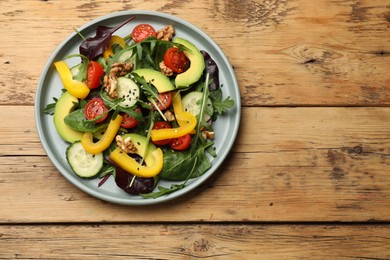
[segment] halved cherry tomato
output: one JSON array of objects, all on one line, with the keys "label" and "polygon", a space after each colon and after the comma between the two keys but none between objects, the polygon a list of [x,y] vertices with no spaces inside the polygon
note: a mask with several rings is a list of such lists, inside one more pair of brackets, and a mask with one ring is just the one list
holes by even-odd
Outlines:
[{"label": "halved cherry tomato", "polygon": [[177,138],[175,138],[171,139],[170,143],[169,143],[172,149],[176,150],[180,150],[180,151],[188,149],[190,145],[192,139],[190,134],[187,134],[181,137]]},{"label": "halved cherry tomato", "polygon": [[[123,118],[121,125],[121,127],[128,129],[137,126],[139,122],[133,117],[125,113],[121,113],[121,114]],[[137,107],[135,110],[135,111],[140,113],[141,111],[141,109]]]},{"label": "halved cherry tomato", "polygon": [[[156,129],[171,128],[171,125],[168,123],[164,121],[159,121],[154,123],[153,129]],[[165,140],[155,141],[151,141],[155,144],[161,146],[169,144],[171,141],[171,139],[167,139]]]},{"label": "halved cherry tomato", "polygon": [[175,47],[171,47],[165,52],[164,57],[164,64],[174,72],[177,73],[181,73],[185,71],[189,68],[190,63],[189,60],[184,53],[177,48]]},{"label": "halved cherry tomato", "polygon": [[108,114],[109,113],[106,113],[109,110],[108,109],[105,105],[103,100],[100,98],[92,98],[87,104],[84,109],[84,112],[85,116],[88,120],[92,120],[99,116],[103,115],[105,112],[106,114],[104,116],[96,121],[95,123],[99,123],[103,121],[107,118]]},{"label": "halved cherry tomato", "polygon": [[[163,93],[159,93],[158,95],[158,99],[155,99],[156,104],[158,108],[162,111],[165,110],[171,105],[172,101],[172,93],[170,92],[165,92]],[[154,110],[157,110],[156,106],[155,108],[154,106]]]},{"label": "halved cherry tomato", "polygon": [[100,85],[100,78],[104,75],[104,71],[103,66],[99,63],[95,61],[91,61],[88,63],[87,72],[87,81],[86,83],[88,88],[90,89],[94,89],[99,87]]},{"label": "halved cherry tomato", "polygon": [[149,24],[139,24],[133,29],[132,34],[132,39],[137,43],[142,41],[149,37],[154,36],[154,37],[156,36],[156,32],[154,28]]}]

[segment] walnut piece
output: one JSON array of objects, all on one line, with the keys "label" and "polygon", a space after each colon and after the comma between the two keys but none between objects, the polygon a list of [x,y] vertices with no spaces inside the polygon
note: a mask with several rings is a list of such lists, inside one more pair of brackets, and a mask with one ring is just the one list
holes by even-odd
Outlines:
[{"label": "walnut piece", "polygon": [[175,120],[175,117],[173,113],[171,112],[173,111],[167,110],[164,112],[164,115],[167,120],[167,121],[171,122]]},{"label": "walnut piece", "polygon": [[131,140],[131,138],[129,137],[125,139],[123,139],[123,137],[119,135],[117,135],[115,139],[118,147],[125,152],[131,154],[133,154],[137,152],[137,149]]},{"label": "walnut piece", "polygon": [[110,71],[108,75],[105,75],[103,80],[104,82],[104,88],[108,93],[109,97],[113,98],[117,98],[118,96],[116,89],[117,89],[117,78],[123,76],[127,75],[133,68],[134,67],[133,63],[126,63],[128,62],[123,63],[115,62],[117,63],[113,63]]},{"label": "walnut piece", "polygon": [[168,25],[161,29],[156,32],[156,38],[160,40],[169,41],[172,39],[175,33],[175,30],[173,26],[172,25]]},{"label": "walnut piece", "polygon": [[164,61],[161,61],[159,64],[160,69],[162,73],[168,77],[172,76],[173,75],[173,71],[165,65]]},{"label": "walnut piece", "polygon": [[214,133],[215,132],[204,130],[203,129],[202,133],[201,133],[204,138],[207,139],[213,140],[215,136]]}]

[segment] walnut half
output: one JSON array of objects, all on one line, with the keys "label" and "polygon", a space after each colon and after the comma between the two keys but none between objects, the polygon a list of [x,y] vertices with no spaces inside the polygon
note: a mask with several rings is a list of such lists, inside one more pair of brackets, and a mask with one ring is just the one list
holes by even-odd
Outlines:
[{"label": "walnut half", "polygon": [[156,32],[156,38],[160,40],[169,41],[172,39],[175,33],[175,30],[173,26],[172,25],[168,25],[161,29]]},{"label": "walnut half", "polygon": [[117,135],[115,141],[116,139],[117,146],[122,150],[127,153],[132,154],[133,154],[137,152],[137,148],[136,147],[131,140],[131,138],[129,137],[125,139],[123,139],[123,137],[119,135]]},{"label": "walnut half", "polygon": [[113,98],[117,98],[118,95],[116,91],[117,85],[117,78],[123,76],[127,75],[133,68],[134,67],[133,63],[118,63],[118,62],[112,64],[111,69],[108,75],[105,75],[103,80],[104,82],[104,87],[105,89],[108,93],[109,97]]},{"label": "walnut half", "polygon": [[171,69],[165,65],[164,61],[161,61],[159,64],[160,69],[162,73],[168,77],[172,76],[173,74],[173,73],[172,69]]}]

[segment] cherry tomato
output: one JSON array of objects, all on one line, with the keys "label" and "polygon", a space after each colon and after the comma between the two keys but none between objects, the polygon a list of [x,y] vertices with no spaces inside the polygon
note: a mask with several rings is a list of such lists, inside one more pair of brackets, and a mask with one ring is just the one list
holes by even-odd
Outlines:
[{"label": "cherry tomato", "polygon": [[181,151],[184,150],[188,149],[190,145],[192,139],[190,134],[186,134],[186,135],[176,138],[171,139],[170,143],[169,143],[172,149],[179,150]]},{"label": "cherry tomato", "polygon": [[[99,116],[103,115],[104,113],[108,111],[108,109],[105,105],[103,100],[100,98],[92,98],[87,104],[84,109],[84,112],[85,116],[88,120],[92,120]],[[107,118],[108,114],[107,112],[103,117],[96,121],[95,123],[99,123],[103,121]]]},{"label": "cherry tomato", "polygon": [[142,41],[149,37],[154,36],[154,37],[156,36],[156,32],[154,28],[151,25],[147,24],[139,24],[133,29],[132,34],[132,39],[137,43]]},{"label": "cherry tomato", "polygon": [[164,64],[174,72],[177,73],[181,73],[185,71],[189,68],[189,60],[182,51],[179,51],[179,49],[175,47],[171,47],[165,52],[164,57]]},{"label": "cherry tomato", "polygon": [[[164,93],[159,93],[158,95],[158,99],[155,99],[156,104],[158,108],[162,111],[165,110],[171,105],[172,101],[172,93],[170,92],[166,92]],[[155,108],[154,106],[154,110],[157,110],[156,106]]]},{"label": "cherry tomato", "polygon": [[[159,121],[154,123],[153,129],[157,129],[171,128],[171,125],[168,123],[164,121]],[[155,144],[161,146],[166,145],[170,143],[171,139],[165,139],[167,140],[151,141]]]},{"label": "cherry tomato", "polygon": [[100,79],[104,74],[104,70],[101,64],[95,61],[91,61],[88,63],[87,72],[87,81],[86,83],[88,88],[90,89],[94,89],[99,87],[100,85]]},{"label": "cherry tomato", "polygon": [[[125,113],[121,113],[121,114],[123,117],[122,124],[121,122],[121,127],[128,129],[137,126],[139,122],[133,117]],[[140,113],[141,111],[141,109],[140,108],[136,108],[135,111]]]}]

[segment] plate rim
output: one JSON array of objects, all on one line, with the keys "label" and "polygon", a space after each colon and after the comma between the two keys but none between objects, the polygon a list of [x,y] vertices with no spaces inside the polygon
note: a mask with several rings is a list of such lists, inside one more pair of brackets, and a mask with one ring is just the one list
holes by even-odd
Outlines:
[{"label": "plate rim", "polygon": [[135,200],[109,196],[87,186],[83,184],[73,176],[71,178],[69,171],[63,167],[54,154],[50,147],[43,131],[41,117],[43,112],[40,103],[43,85],[45,78],[55,58],[58,54],[75,35],[76,32],[69,34],[55,49],[51,54],[45,65],[39,78],[37,91],[35,97],[34,112],[35,124],[38,131],[39,138],[44,149],[51,162],[65,179],[82,191],[92,196],[101,200],[116,204],[135,206],[152,205],[169,201],[188,193],[198,187],[217,171],[230,153],[233,146],[236,141],[241,119],[241,97],[240,90],[235,72],[230,62],[225,54],[218,44],[207,34],[199,28],[183,19],[173,15],[162,12],[146,10],[131,10],[114,12],[96,18],[80,26],[77,30],[81,31],[95,25],[99,25],[99,22],[115,18],[119,16],[130,15],[146,15],[156,17],[161,17],[178,22],[196,32],[198,35],[207,40],[208,43],[215,46],[218,53],[226,64],[233,81],[233,85],[232,90],[238,95],[235,101],[234,110],[235,117],[233,132],[228,141],[227,147],[225,152],[218,156],[219,160],[215,163],[212,163],[212,168],[199,177],[192,179],[194,182],[182,189],[168,195],[152,199],[139,199]]}]

